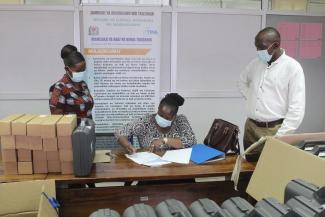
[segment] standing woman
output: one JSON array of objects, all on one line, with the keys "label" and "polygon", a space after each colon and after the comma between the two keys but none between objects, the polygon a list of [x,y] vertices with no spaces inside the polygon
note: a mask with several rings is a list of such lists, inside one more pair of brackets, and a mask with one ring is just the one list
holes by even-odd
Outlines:
[{"label": "standing woman", "polygon": [[[84,58],[82,54],[78,52],[76,47],[72,45],[65,45],[61,50],[61,58],[63,59],[65,72],[62,78],[57,82],[51,86],[49,90],[50,94],[49,104],[51,112],[51,114],[77,114],[78,125],[82,118],[92,118],[92,110],[94,102],[87,85],[85,81],[83,81],[87,78],[86,71],[86,63]],[[81,184],[70,184],[69,186],[73,188],[81,188],[86,186]],[[91,187],[95,187],[94,183],[89,183],[88,186]]]},{"label": "standing woman", "polygon": [[49,90],[50,94],[49,105],[50,106],[51,114],[76,114],[78,119],[78,124],[82,118],[92,118],[92,110],[94,102],[87,85],[85,81],[86,77],[86,63],[84,58],[82,54],[78,52],[76,47],[71,45],[67,45],[62,48],[61,53],[61,58],[63,59],[65,72],[62,78],[57,82],[51,86]]}]

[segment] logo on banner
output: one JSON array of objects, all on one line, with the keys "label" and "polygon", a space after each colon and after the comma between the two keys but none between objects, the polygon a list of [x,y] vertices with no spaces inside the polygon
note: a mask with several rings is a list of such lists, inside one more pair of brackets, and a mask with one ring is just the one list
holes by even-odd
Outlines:
[{"label": "logo on banner", "polygon": [[90,26],[89,28],[88,35],[99,35],[99,27],[97,26]]}]

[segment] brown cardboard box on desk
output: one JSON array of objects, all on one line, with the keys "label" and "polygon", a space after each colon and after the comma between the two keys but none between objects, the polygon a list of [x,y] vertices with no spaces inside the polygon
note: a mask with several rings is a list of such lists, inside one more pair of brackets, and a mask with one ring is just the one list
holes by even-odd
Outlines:
[{"label": "brown cardboard box on desk", "polygon": [[55,184],[54,180],[39,180],[37,181],[30,181],[10,183],[6,183],[0,184],[0,205],[0,217],[58,217],[57,213],[51,206],[45,197],[41,192],[45,192],[51,197],[55,197],[56,194],[55,189]]},{"label": "brown cardboard box on desk", "polygon": [[2,161],[4,169],[4,173],[7,175],[16,175],[18,172],[18,168],[17,157],[16,150],[14,149],[3,149],[2,152]]},{"label": "brown cardboard box on desk", "polygon": [[32,152],[31,150],[23,149],[18,149],[17,152],[18,161],[21,162],[31,162],[32,160]]},{"label": "brown cardboard box on desk", "polygon": [[[293,179],[301,179],[319,186],[325,186],[325,159],[311,154],[297,148],[292,145],[275,138],[269,137],[266,142],[247,189],[247,193],[257,200],[261,200],[262,198],[273,197],[283,203],[285,186]],[[294,143],[297,143],[306,139],[323,139],[325,133],[320,133],[318,134],[299,134],[286,136],[280,139]]]},{"label": "brown cardboard box on desk", "polygon": [[39,136],[29,136],[27,137],[27,141],[29,148],[29,149],[34,150],[43,150],[43,145],[42,138]]},{"label": "brown cardboard box on desk", "polygon": [[24,115],[22,114],[14,114],[16,115],[11,115],[7,117],[0,120],[0,134],[1,136],[6,135],[11,135],[11,122],[21,117],[22,116]]},{"label": "brown cardboard box on desk", "polygon": [[[12,137],[10,142],[10,138],[3,138],[3,136],[11,136],[12,130],[11,122],[23,116],[23,114],[14,114],[16,115],[11,115],[4,118],[0,120],[0,135],[2,138],[0,139],[6,143],[7,144],[3,145],[0,143],[0,154],[1,154],[2,150],[1,149],[13,149],[14,147],[13,148]],[[0,155],[0,160],[1,160],[1,156]],[[7,146],[9,145],[9,147]],[[9,144],[8,143],[9,141]]]},{"label": "brown cardboard box on desk", "polygon": [[18,162],[3,162],[4,172],[5,175],[17,175],[18,173]]},{"label": "brown cardboard box on desk", "polygon": [[58,145],[61,170],[62,175],[63,174],[73,174],[73,162],[72,141],[72,136],[73,132],[77,126],[77,119],[76,115],[66,115],[60,119],[57,123],[57,127]]},{"label": "brown cardboard box on desk", "polygon": [[57,125],[57,136],[71,136],[74,130],[77,126],[77,119],[76,115],[65,115],[57,122],[56,127]]},{"label": "brown cardboard box on desk", "polygon": [[29,175],[33,174],[33,167],[32,162],[18,162],[18,174],[25,175]]},{"label": "brown cardboard box on desk", "polygon": [[[76,115],[12,115],[0,120],[0,132],[1,136],[0,144],[2,144],[3,153],[0,155],[3,159],[5,174],[25,174],[42,173],[55,172],[55,173],[63,171],[64,174],[73,174],[71,167],[73,161],[72,154],[72,142],[71,135],[77,124],[77,119]],[[60,145],[58,148],[58,138],[60,138]]]},{"label": "brown cardboard box on desk", "polygon": [[59,136],[58,139],[58,146],[59,150],[72,150],[72,137],[71,135],[69,136]]},{"label": "brown cardboard box on desk", "polygon": [[1,136],[1,139],[0,144],[3,146],[0,148],[5,149],[14,149],[16,148],[15,141],[15,136]]},{"label": "brown cardboard box on desk", "polygon": [[27,134],[27,123],[35,117],[35,115],[34,115],[27,114],[11,122],[12,128],[12,135],[19,135],[26,136]]},{"label": "brown cardboard box on desk", "polygon": [[57,139],[58,138],[43,138],[43,150],[46,151],[56,151],[58,150]]},{"label": "brown cardboard box on desk", "polygon": [[20,135],[16,135],[18,136],[15,136],[16,149],[30,149],[30,147],[28,143],[27,136]]},{"label": "brown cardboard box on desk", "polygon": [[41,125],[44,120],[47,116],[48,115],[39,115],[34,118],[27,123],[27,136],[41,136],[41,131],[42,125]]},{"label": "brown cardboard box on desk", "polygon": [[57,134],[57,129],[56,125],[59,120],[64,116],[61,115],[51,115],[49,116],[45,117],[41,124],[41,136],[43,139],[46,138],[55,138],[56,140]]},{"label": "brown cardboard box on desk", "polygon": [[45,151],[41,150],[34,150],[33,153],[33,170],[35,174],[48,173],[47,164],[47,153]]}]

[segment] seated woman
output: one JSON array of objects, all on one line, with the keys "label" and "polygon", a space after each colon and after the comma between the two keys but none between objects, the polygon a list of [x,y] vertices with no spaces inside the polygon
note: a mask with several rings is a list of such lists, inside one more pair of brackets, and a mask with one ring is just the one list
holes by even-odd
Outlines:
[{"label": "seated woman", "polygon": [[76,114],[78,119],[78,124],[81,118],[92,118],[92,110],[94,102],[87,85],[85,81],[86,77],[86,63],[84,58],[82,54],[76,50],[78,49],[71,45],[67,45],[62,48],[61,52],[61,56],[63,60],[65,67],[65,73],[61,79],[50,87],[50,96],[49,103],[51,114]]},{"label": "seated woman", "polygon": [[120,129],[115,134],[119,143],[130,153],[134,153],[137,151],[127,139],[131,136],[135,136],[138,138],[141,148],[148,148],[152,152],[155,148],[164,149],[177,149],[190,147],[194,144],[196,144],[196,139],[192,129],[187,119],[184,115],[177,115],[179,106],[182,106],[185,99],[176,93],[169,93],[160,102],[157,113],[148,115],[125,125]]}]

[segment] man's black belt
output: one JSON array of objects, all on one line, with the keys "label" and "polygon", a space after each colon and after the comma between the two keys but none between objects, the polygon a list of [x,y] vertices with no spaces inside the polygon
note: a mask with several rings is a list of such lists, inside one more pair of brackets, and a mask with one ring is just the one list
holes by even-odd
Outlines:
[{"label": "man's black belt", "polygon": [[262,122],[254,120],[249,118],[249,120],[255,124],[256,126],[266,128],[272,128],[276,126],[277,125],[282,124],[284,119],[275,120],[275,121],[266,122]]}]

